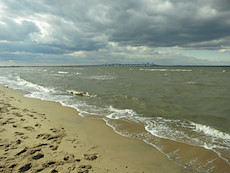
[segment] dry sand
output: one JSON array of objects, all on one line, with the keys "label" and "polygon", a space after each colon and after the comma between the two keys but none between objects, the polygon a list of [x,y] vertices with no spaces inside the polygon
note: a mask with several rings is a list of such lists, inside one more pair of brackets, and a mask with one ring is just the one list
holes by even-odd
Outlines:
[{"label": "dry sand", "polygon": [[83,118],[78,115],[76,109],[61,106],[59,103],[44,101],[24,97],[23,94],[11,89],[0,86],[0,172],[53,172],[51,173],[60,172],[64,173],[71,172],[94,172],[98,173],[109,172],[114,172],[118,173],[129,172],[135,173],[143,172],[147,173],[170,172],[186,172],[180,168],[170,161],[162,154],[151,146],[139,140],[123,137],[118,135],[101,120]]}]

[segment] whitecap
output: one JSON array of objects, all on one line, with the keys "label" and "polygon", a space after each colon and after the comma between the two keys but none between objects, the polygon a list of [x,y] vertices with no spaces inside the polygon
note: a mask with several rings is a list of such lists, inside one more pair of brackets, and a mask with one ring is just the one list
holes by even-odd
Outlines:
[{"label": "whitecap", "polygon": [[185,82],[188,84],[197,84],[197,82],[189,81],[190,82]]},{"label": "whitecap", "polygon": [[116,78],[113,76],[101,75],[103,76],[91,76],[87,78],[89,79],[102,80],[110,80]]},{"label": "whitecap", "polygon": [[58,71],[59,74],[67,74],[69,72],[62,71]]},{"label": "whitecap", "polygon": [[36,84],[35,84],[24,79],[18,76],[17,77],[17,82],[16,84],[20,86],[30,88],[30,89],[34,89],[44,92],[48,92],[46,93],[50,92],[54,92],[54,89],[46,87]]}]

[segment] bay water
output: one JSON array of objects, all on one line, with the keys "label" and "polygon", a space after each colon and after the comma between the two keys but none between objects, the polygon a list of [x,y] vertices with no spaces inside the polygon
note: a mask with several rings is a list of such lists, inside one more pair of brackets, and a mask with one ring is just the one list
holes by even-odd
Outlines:
[{"label": "bay water", "polygon": [[[165,140],[202,148],[215,152],[219,160],[230,166],[230,67],[108,67],[97,66],[99,67],[16,67],[0,68],[0,84],[10,87],[24,93],[26,97],[38,98],[44,100],[59,102],[64,106],[72,107],[78,110],[80,116],[85,117],[102,119],[117,133],[124,136],[140,139],[158,149],[170,159],[176,163],[185,166],[199,165],[196,170],[211,172],[216,168],[214,164],[215,159],[206,159],[206,163],[200,164],[198,159],[194,158],[183,162],[179,153],[180,148],[179,146],[173,151],[167,151],[167,147],[161,140]],[[208,162],[212,167],[207,167]]]}]

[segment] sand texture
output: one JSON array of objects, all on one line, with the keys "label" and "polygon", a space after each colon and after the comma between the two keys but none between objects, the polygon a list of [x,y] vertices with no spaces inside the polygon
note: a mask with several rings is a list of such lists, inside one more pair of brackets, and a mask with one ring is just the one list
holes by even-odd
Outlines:
[{"label": "sand texture", "polygon": [[[76,135],[72,138],[67,135],[64,128],[49,122],[45,114],[37,112],[38,111],[17,106],[16,102],[20,103],[20,100],[18,100],[13,97],[9,97],[2,91],[0,91],[1,98],[0,101],[0,118],[1,122],[0,135],[0,172],[65,172],[87,172],[93,169],[92,163],[100,157],[100,155],[84,148],[86,154],[82,154],[81,148]],[[69,147],[72,147],[72,152],[66,152],[64,148],[60,146],[64,140]]]}]

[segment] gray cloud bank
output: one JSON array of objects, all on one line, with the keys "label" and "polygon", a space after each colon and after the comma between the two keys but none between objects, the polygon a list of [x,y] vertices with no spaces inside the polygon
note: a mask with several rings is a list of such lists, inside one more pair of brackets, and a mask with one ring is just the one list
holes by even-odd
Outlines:
[{"label": "gray cloud bank", "polygon": [[[33,62],[42,61],[78,63],[115,62],[134,62],[148,60],[155,56],[155,60],[163,58],[162,62],[168,59],[171,62],[168,57],[180,57],[175,63],[181,62],[182,55],[168,53],[167,58],[165,53],[154,51],[159,48],[171,48],[178,47],[182,49],[217,50],[229,50],[230,46],[230,0],[195,0],[191,1],[179,0],[127,0],[123,1],[119,0],[115,1],[101,0],[94,1],[90,0],[79,1],[65,0],[42,0],[38,1],[22,0],[18,1],[6,0],[0,0],[0,57],[3,62],[12,59],[16,61],[29,61]],[[195,58],[183,56],[187,62],[199,63]],[[133,53],[137,55],[140,57],[134,57]]]}]

